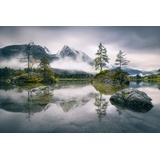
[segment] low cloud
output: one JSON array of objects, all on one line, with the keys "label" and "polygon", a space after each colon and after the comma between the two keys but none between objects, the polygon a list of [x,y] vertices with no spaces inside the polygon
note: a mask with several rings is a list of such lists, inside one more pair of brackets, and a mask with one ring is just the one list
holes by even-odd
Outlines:
[{"label": "low cloud", "polygon": [[0,61],[0,68],[8,67],[9,68],[18,69],[22,69],[27,68],[27,62],[20,62],[20,57],[18,56],[11,59],[1,60]]},{"label": "low cloud", "polygon": [[64,58],[64,59],[59,60],[51,63],[51,67],[54,68],[62,69],[67,70],[75,70],[82,71],[90,73],[95,73],[94,67],[84,62],[79,61],[75,61],[68,58]]}]

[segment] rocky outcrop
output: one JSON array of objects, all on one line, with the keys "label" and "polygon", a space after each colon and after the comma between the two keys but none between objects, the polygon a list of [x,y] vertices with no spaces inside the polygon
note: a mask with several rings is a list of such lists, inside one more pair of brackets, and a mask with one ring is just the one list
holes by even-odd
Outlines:
[{"label": "rocky outcrop", "polygon": [[139,112],[146,112],[150,110],[153,106],[153,104],[151,102],[152,99],[144,92],[134,89],[124,89],[122,90],[117,92],[113,95],[112,95],[110,99],[111,103],[112,104],[116,106],[118,108],[127,109]]},{"label": "rocky outcrop", "polygon": [[128,74],[127,72],[122,70],[118,67],[116,69],[110,70],[103,70],[99,72],[99,73],[95,75],[94,79],[92,81],[93,85],[95,83],[99,83],[109,85],[107,84],[112,85],[128,85],[130,81],[129,78]]}]

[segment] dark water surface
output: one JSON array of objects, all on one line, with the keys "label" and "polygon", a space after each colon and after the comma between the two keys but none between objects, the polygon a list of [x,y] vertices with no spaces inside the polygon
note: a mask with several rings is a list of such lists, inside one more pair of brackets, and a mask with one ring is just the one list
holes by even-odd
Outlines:
[{"label": "dark water surface", "polygon": [[86,133],[116,133],[114,132],[123,133],[127,133],[131,132],[135,133],[140,132],[144,133],[151,132],[160,132],[160,85],[142,82],[137,84],[138,83],[131,82],[130,87],[138,89],[145,92],[148,96],[152,98],[152,102],[154,106],[150,111],[146,111],[145,113],[137,112],[128,109],[122,110],[124,109],[117,108],[110,103],[109,98],[116,90],[113,90],[109,92],[99,92],[96,87],[89,84],[64,84],[57,86],[51,86],[44,91],[35,91],[28,88],[27,87],[5,86],[4,85],[0,87],[0,132],[19,132],[30,133],[34,132],[38,133],[42,132],[71,133],[71,132],[76,133]]}]

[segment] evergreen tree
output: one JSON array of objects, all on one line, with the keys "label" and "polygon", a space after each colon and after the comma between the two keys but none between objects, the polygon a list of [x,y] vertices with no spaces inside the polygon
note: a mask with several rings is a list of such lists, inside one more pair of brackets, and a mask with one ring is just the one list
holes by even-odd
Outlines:
[{"label": "evergreen tree", "polygon": [[115,60],[115,65],[119,65],[120,69],[123,65],[129,65],[127,64],[131,61],[126,60],[125,56],[127,55],[123,53],[125,52],[122,52],[121,49],[117,55],[116,62]]},{"label": "evergreen tree", "polygon": [[20,76],[26,73],[25,72],[25,71],[20,69],[15,71],[16,76]]},{"label": "evergreen tree", "polygon": [[109,63],[109,58],[108,57],[106,48],[101,44],[103,43],[100,43],[99,48],[99,49],[96,54],[97,56],[98,57],[94,59],[95,65],[95,70],[102,70],[105,65],[106,67],[106,63]]},{"label": "evergreen tree", "polygon": [[45,78],[48,76],[54,76],[53,72],[50,67],[50,63],[48,59],[44,57],[42,58],[41,58],[39,66],[40,66],[40,70],[42,71],[44,79]]}]

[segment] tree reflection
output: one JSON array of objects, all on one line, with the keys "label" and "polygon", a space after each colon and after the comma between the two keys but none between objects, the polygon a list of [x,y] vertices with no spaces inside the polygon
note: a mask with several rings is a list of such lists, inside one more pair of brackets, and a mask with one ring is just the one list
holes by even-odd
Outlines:
[{"label": "tree reflection", "polygon": [[19,107],[23,107],[23,112],[27,113],[26,119],[32,120],[31,119],[31,117],[35,114],[33,113],[40,112],[43,110],[47,110],[46,109],[45,107],[46,107],[48,103],[50,103],[54,101],[53,98],[53,93],[50,89],[50,87],[42,86],[34,88],[28,86],[24,88],[22,87],[17,88],[17,92],[22,93],[23,91],[27,91],[27,98],[23,104],[24,105],[19,105]]},{"label": "tree reflection", "polygon": [[94,105],[98,107],[98,109],[96,109],[98,116],[99,121],[103,120],[102,119],[106,114],[106,110],[108,106],[108,101],[106,101],[106,99],[102,97],[102,94],[97,95],[95,97],[95,101]]}]

